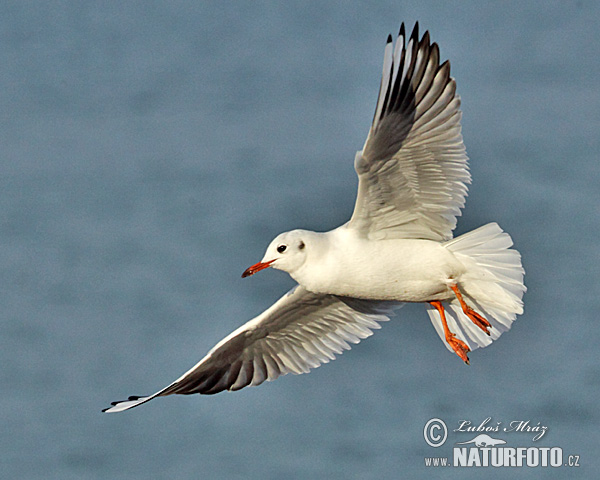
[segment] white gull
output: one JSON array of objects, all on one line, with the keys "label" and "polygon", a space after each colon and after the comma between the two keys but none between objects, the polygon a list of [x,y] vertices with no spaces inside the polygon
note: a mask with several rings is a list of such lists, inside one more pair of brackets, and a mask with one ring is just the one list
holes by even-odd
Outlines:
[{"label": "white gull", "polygon": [[432,323],[448,349],[468,364],[468,351],[487,346],[509,328],[517,315],[523,312],[522,297],[525,291],[520,253],[511,248],[512,240],[497,224],[491,223],[456,238],[451,235],[464,204],[470,177],[460,123],[460,102],[448,60],[440,65],[438,44],[431,42],[427,31],[420,40],[417,23],[406,45],[405,30],[402,24],[395,47],[390,34],[385,50],[382,79],[374,119],[363,149],[356,154],[354,166],[359,178],[358,194],[353,215],[347,223],[331,231],[321,233],[299,230],[283,233],[270,243],[262,260],[244,271],[244,278],[268,267],[287,271],[299,284],[268,309],[233,332],[219,343],[196,365],[171,384],[152,395],[114,403],[105,412],[118,412],[138,406],[156,397],[174,394],[210,394],[256,385],[289,373],[300,374],[327,362],[368,336],[404,302],[421,302],[425,304]]}]

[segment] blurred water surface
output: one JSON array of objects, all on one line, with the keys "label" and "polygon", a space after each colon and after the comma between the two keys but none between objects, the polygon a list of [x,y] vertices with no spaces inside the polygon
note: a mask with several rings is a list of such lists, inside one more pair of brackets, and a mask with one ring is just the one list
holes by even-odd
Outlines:
[{"label": "blurred water surface", "polygon": [[[599,174],[600,78],[597,2],[554,2],[394,2],[329,4],[296,2],[4,2],[0,8],[0,279],[0,380],[0,458],[5,478],[331,478],[423,478],[433,473],[424,466],[424,456],[448,455],[424,444],[423,425],[434,416],[456,425],[461,419],[530,420],[550,427],[541,443],[581,455],[580,469],[518,469],[519,477],[590,478],[598,468],[600,367],[598,363]],[[526,312],[498,342],[473,354],[468,368],[443,347],[421,306],[407,306],[377,334],[332,363],[304,376],[289,376],[258,388],[206,397],[169,397],[117,416],[99,413],[110,401],[155,391],[180,375],[226,334],[270,305],[294,283],[283,273],[270,271],[242,281],[240,272],[260,259],[272,236],[294,227],[329,230],[350,218],[355,196],[354,152],[362,147],[375,106],[385,37],[403,21],[412,26],[417,19],[440,45],[443,59],[450,58],[463,102],[463,129],[474,180],[457,233],[497,220],[512,235],[527,270]],[[514,469],[445,469],[442,478],[510,478]],[[529,435],[513,434],[512,446],[531,446]]]}]

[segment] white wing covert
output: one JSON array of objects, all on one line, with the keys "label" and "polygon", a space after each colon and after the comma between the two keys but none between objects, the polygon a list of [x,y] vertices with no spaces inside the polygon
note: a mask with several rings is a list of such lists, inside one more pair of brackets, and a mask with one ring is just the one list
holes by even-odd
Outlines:
[{"label": "white wing covert", "polygon": [[344,351],[350,349],[350,343],[356,343],[372,334],[372,330],[380,328],[379,322],[387,321],[395,308],[402,304],[395,302],[380,302],[312,293],[300,286],[296,286],[262,314],[240,327],[220,342],[195,366],[170,385],[150,396],[144,397],[129,397],[127,401],[115,402],[105,412],[118,412],[132,408],[159,396],[174,394],[213,394],[226,390],[238,390],[246,386],[254,386],[288,373],[301,374],[328,362]]},{"label": "white wing covert", "polygon": [[391,34],[385,49],[383,72],[378,100],[372,125],[362,151],[357,152],[354,165],[360,181],[354,214],[346,226],[357,230],[370,239],[399,238],[417,238],[441,241],[449,240],[456,225],[456,218],[464,204],[470,177],[461,131],[460,99],[456,94],[455,80],[451,78],[449,61],[439,64],[439,49],[436,43],[431,44],[428,31],[419,42],[417,22],[406,47],[403,23],[394,49]]}]

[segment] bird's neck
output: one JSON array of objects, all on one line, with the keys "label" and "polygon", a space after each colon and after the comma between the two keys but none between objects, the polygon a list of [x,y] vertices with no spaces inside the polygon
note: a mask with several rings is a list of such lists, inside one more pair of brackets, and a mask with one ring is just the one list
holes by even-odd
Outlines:
[{"label": "bird's neck", "polygon": [[308,290],[317,293],[332,293],[333,283],[335,279],[337,269],[339,265],[338,256],[340,244],[336,230],[325,232],[310,232],[309,243],[307,241],[307,257],[303,265],[293,272],[290,272],[290,276],[297,282]]}]

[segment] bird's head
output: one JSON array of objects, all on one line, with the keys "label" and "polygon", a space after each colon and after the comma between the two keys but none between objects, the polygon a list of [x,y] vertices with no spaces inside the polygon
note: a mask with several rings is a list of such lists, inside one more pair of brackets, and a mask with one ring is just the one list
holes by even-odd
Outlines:
[{"label": "bird's head", "polygon": [[266,268],[271,267],[284,271],[291,274],[300,268],[305,263],[309,246],[311,233],[304,230],[294,230],[292,231],[283,233],[277,236],[269,245],[262,260],[244,271],[241,277],[246,277]]}]

